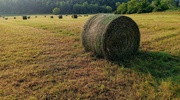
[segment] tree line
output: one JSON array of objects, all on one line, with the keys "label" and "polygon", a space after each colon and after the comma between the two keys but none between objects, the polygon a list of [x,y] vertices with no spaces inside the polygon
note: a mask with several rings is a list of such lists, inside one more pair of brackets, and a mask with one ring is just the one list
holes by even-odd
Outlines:
[{"label": "tree line", "polygon": [[[160,5],[164,7],[163,3],[166,1],[170,2],[172,5],[173,6],[179,6],[179,2],[180,0],[0,0],[0,14],[39,14],[44,13],[42,14],[48,13],[52,13],[53,9],[55,8],[59,8],[59,13],[65,14],[80,13],[113,13],[111,12],[120,13],[128,13],[143,12],[147,12],[150,7],[152,6],[158,9],[159,11],[159,3],[155,4],[154,1],[160,1]],[[148,6],[148,8],[145,7]]]},{"label": "tree line", "polygon": [[179,7],[179,2],[180,0],[154,0],[150,1],[146,0],[131,0],[127,2],[119,3],[117,5],[117,10],[114,12],[120,14],[125,14],[125,13],[129,14],[134,13],[146,13],[153,12],[164,11],[170,9],[177,9],[175,8]]}]

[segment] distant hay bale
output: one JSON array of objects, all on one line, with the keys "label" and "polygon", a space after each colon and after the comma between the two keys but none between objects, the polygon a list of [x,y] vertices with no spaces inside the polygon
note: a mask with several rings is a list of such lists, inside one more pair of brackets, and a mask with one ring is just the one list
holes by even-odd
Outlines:
[{"label": "distant hay bale", "polygon": [[50,16],[50,18],[54,18],[54,16]]},{"label": "distant hay bale", "polygon": [[27,16],[28,19],[30,19],[30,16]]},{"label": "distant hay bale", "polygon": [[37,16],[34,17],[37,18]]},{"label": "distant hay bale", "polygon": [[16,17],[13,18],[16,19]]},{"label": "distant hay bale", "polygon": [[78,17],[78,15],[74,14],[73,13],[72,18],[77,19]]},{"label": "distant hay bale", "polygon": [[23,21],[24,20],[27,20],[27,16],[22,16]]},{"label": "distant hay bale", "polygon": [[44,16],[45,18],[47,17],[45,16]]},{"label": "distant hay bale", "polygon": [[61,19],[64,17],[61,15],[59,15],[58,18]]},{"label": "distant hay bale", "polygon": [[82,17],[82,15],[78,15],[78,17]]},{"label": "distant hay bale", "polygon": [[8,18],[5,18],[5,20],[8,20]]},{"label": "distant hay bale", "polygon": [[131,18],[124,16],[109,14],[99,14],[101,15],[97,15],[93,16],[90,18],[89,19],[84,26],[81,37],[82,39],[82,44],[86,51],[92,51],[96,54],[100,56],[102,56],[107,59],[114,60],[118,60],[122,59],[127,58],[131,55],[137,53],[140,43],[140,34],[139,29],[137,25]]}]

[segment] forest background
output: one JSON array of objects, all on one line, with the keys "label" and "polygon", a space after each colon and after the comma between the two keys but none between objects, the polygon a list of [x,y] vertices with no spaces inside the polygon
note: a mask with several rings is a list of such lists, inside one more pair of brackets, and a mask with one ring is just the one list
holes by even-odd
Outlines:
[{"label": "forest background", "polygon": [[85,14],[104,13],[144,13],[160,11],[169,10],[178,10],[180,6],[180,0],[0,0],[0,14],[46,14],[50,13],[59,14]]}]

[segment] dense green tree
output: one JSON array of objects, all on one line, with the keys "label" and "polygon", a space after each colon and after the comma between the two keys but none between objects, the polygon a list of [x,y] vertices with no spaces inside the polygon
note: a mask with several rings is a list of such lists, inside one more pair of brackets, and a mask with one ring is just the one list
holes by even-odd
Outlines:
[{"label": "dense green tree", "polygon": [[148,5],[146,9],[146,13],[152,12],[154,8],[154,6],[150,4],[151,5]]},{"label": "dense green tree", "polygon": [[175,6],[178,7],[180,6],[180,0],[175,0],[174,3]]},{"label": "dense green tree", "polygon": [[158,11],[162,11],[161,7],[160,0],[156,0],[152,1],[152,6],[154,7],[153,11],[155,12]]},{"label": "dense green tree", "polygon": [[127,3],[123,3],[119,5],[117,9],[116,13],[121,14],[125,14],[127,11]]},{"label": "dense green tree", "polygon": [[116,5],[117,8],[121,3],[120,2],[116,2],[115,6]]},{"label": "dense green tree", "polygon": [[163,11],[169,9],[168,2],[167,0],[161,0],[160,2],[160,6]]},{"label": "dense green tree", "polygon": [[110,6],[106,6],[107,13],[108,13],[112,12],[112,8]]},{"label": "dense green tree", "polygon": [[147,12],[147,7],[149,6],[149,2],[146,0],[140,0],[137,5],[138,6],[138,10],[137,13],[143,13]]},{"label": "dense green tree", "polygon": [[116,11],[114,12],[117,13],[121,14],[126,13],[130,13],[128,14],[135,13],[147,13],[151,12],[162,11],[166,10],[170,8],[174,8],[176,6],[172,6],[174,5],[174,0],[137,0],[139,1],[135,0],[131,0],[126,3],[123,3],[118,6]]},{"label": "dense green tree", "polygon": [[58,15],[60,12],[60,8],[57,7],[52,10],[53,14]]},{"label": "dense green tree", "polygon": [[152,1],[152,6],[154,6],[153,12],[154,11],[163,11],[169,9],[169,2],[166,0],[156,0]]},{"label": "dense green tree", "polygon": [[72,6],[70,2],[69,1],[65,2],[66,1],[61,1],[59,6],[61,10],[61,13],[67,13],[65,14],[70,13],[71,13]]},{"label": "dense green tree", "polygon": [[79,4],[74,4],[73,9],[73,11],[79,13],[83,13],[83,6]]},{"label": "dense green tree", "polygon": [[137,1],[135,0],[130,0],[127,4],[127,13],[131,14],[132,13],[136,13],[138,10],[138,6],[139,6]]}]

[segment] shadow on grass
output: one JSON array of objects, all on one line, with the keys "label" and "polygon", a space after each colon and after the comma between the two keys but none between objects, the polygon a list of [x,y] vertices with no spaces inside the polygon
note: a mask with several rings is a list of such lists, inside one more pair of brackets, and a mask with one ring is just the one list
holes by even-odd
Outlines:
[{"label": "shadow on grass", "polygon": [[176,81],[180,82],[180,57],[173,56],[166,53],[154,52],[147,52],[141,51],[136,55],[132,57],[132,58],[117,62],[117,61],[113,63],[119,64],[117,65],[122,65],[126,68],[130,68],[138,72],[148,74],[150,73],[154,78],[159,79],[163,79],[172,78],[177,79]]}]

